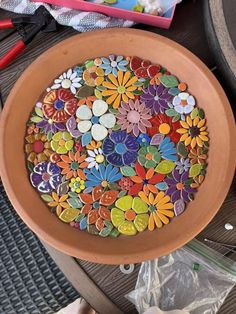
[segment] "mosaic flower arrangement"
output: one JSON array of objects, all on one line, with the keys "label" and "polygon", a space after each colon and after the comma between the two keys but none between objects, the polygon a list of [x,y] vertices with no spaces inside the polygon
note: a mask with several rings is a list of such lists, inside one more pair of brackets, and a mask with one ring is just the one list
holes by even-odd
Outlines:
[{"label": "mosaic flower arrangement", "polygon": [[30,181],[52,212],[56,214],[60,220],[74,228],[105,237],[109,236],[116,237],[120,234],[134,235],[147,229],[151,231],[170,223],[173,218],[183,213],[188,203],[194,199],[194,194],[203,181],[206,173],[208,147],[209,139],[204,111],[196,106],[196,100],[187,90],[187,83],[179,82],[177,78],[161,66],[139,58],[109,55],[109,56],[89,60],[62,73],[46,90],[36,104],[27,124],[25,140],[25,149],[27,164],[30,174]]}]

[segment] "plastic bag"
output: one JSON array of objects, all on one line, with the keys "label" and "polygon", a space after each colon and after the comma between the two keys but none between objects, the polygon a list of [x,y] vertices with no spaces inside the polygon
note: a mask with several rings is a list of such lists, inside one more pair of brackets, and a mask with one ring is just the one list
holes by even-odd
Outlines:
[{"label": "plastic bag", "polygon": [[158,2],[160,6],[162,9],[162,15],[164,15],[170,10],[174,7],[173,6],[178,4],[183,0],[158,0]]},{"label": "plastic bag", "polygon": [[177,309],[182,309],[188,311],[192,314],[216,314],[230,291],[236,283],[236,263],[225,257],[196,240],[190,241],[190,243],[167,256],[161,257],[152,261],[142,263],[139,273],[135,289],[126,296],[136,307],[139,313],[142,313],[152,306],[158,306],[161,310],[166,311]]},{"label": "plastic bag", "polygon": [[188,314],[190,313],[184,310],[179,310],[167,311],[163,311],[161,310],[157,307],[153,307],[149,308],[147,311],[146,310],[144,314]]},{"label": "plastic bag", "polygon": [[[150,6],[153,3],[159,5],[157,6],[161,8],[161,16],[166,16],[171,15],[172,9],[173,7],[182,1],[183,0],[156,0],[158,1],[153,0],[148,2],[150,3]],[[144,6],[147,6],[146,11],[144,10],[147,14],[149,12],[146,0],[139,0],[136,2]]]}]

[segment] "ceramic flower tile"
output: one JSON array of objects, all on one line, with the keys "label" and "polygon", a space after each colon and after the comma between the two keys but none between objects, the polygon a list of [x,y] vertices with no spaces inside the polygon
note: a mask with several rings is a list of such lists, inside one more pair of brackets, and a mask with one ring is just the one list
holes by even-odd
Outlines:
[{"label": "ceramic flower tile", "polygon": [[208,147],[209,139],[204,111],[196,105],[196,98],[187,90],[187,84],[178,80],[176,76],[160,65],[135,57],[130,57],[110,55],[85,62],[67,70],[54,80],[37,102],[27,124],[25,140],[25,151],[30,180],[33,187],[39,192],[42,199],[53,213],[63,222],[79,230],[102,236],[134,235],[145,230],[153,231],[171,222],[186,209],[189,202],[194,200],[194,195],[204,180],[206,172]]}]

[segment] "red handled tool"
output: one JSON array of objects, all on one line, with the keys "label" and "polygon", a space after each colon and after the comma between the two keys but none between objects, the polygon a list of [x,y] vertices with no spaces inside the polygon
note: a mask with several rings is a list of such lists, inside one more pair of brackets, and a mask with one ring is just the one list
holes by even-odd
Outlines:
[{"label": "red handled tool", "polygon": [[[11,48],[5,55],[0,58],[0,69],[3,69],[5,67],[18,56],[40,31],[45,32],[51,32],[57,30],[57,23],[47,10],[41,5],[35,12],[33,16],[24,16],[11,19],[8,19],[0,21],[0,29],[13,29],[19,33],[22,38],[14,44]],[[26,27],[29,27],[28,31],[27,31]],[[8,35],[4,37],[5,39]]]}]

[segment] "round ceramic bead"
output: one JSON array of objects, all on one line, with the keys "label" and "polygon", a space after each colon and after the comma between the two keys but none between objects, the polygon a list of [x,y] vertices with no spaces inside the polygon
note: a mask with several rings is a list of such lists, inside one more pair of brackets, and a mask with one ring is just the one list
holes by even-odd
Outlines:
[{"label": "round ceramic bead", "polygon": [[69,79],[66,79],[61,82],[61,86],[66,89],[70,87],[72,83],[71,82]]},{"label": "round ceramic bead", "polygon": [[225,225],[225,229],[228,230],[233,230],[234,228],[230,223],[226,223]]}]

